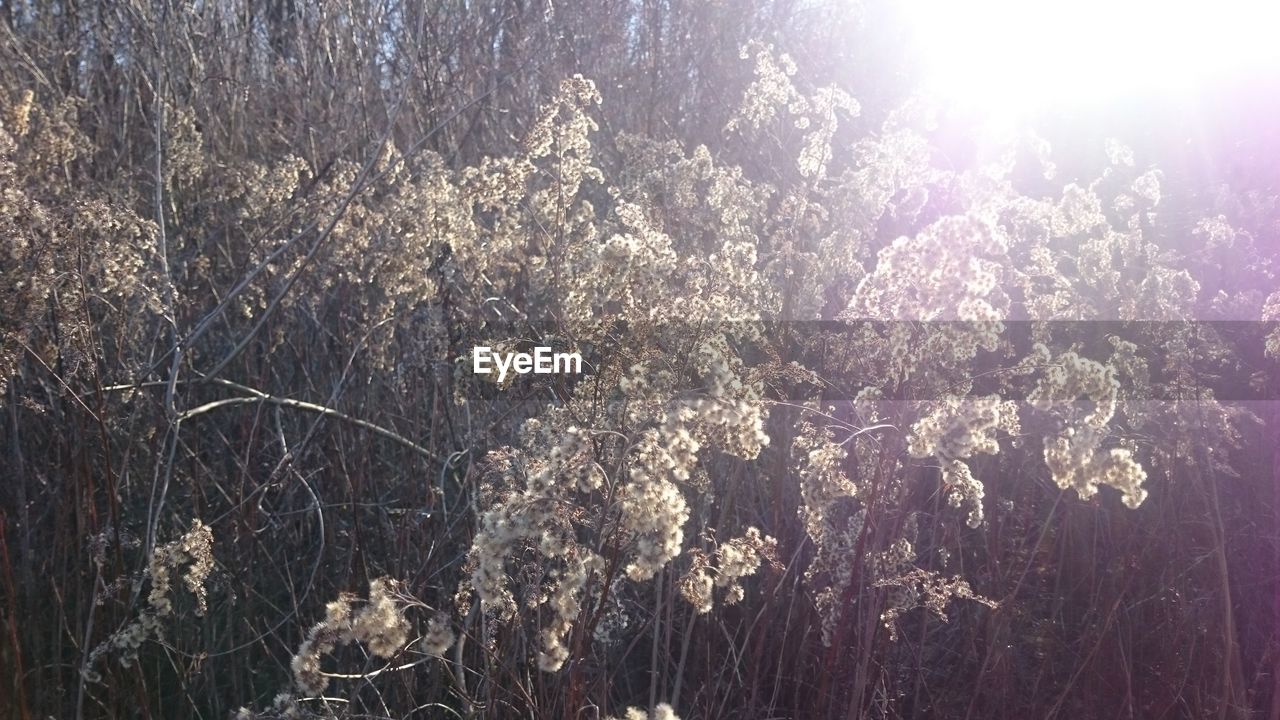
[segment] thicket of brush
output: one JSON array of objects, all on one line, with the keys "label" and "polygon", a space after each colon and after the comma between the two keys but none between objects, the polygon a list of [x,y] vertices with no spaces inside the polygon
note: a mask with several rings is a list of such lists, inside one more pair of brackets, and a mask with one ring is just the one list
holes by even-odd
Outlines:
[{"label": "thicket of brush", "polygon": [[[0,716],[17,718],[434,717],[491,718],[1280,718],[1276,366],[1280,350],[1276,199],[1257,188],[1159,172],[1160,158],[1099,137],[1088,160],[1058,157],[1035,136],[973,146],[898,78],[905,68],[877,3],[486,0],[482,2],[0,2],[0,436]],[[492,382],[469,371],[475,344],[580,351],[584,375]]]}]

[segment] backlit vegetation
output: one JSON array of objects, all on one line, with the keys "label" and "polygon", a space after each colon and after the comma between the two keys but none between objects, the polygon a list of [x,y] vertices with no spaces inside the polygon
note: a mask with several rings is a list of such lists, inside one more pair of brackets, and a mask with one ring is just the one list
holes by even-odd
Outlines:
[{"label": "backlit vegetation", "polygon": [[[1055,157],[1051,143],[1030,133],[989,143],[957,160],[943,110],[886,81],[894,56],[846,49],[875,35],[876,4],[798,8],[789,3],[320,2],[0,4],[0,383],[4,461],[0,465],[0,716],[19,718],[781,718],[1280,717],[1275,405],[1280,313],[1276,200],[1262,189],[1169,173],[1121,139],[1097,138],[1091,160]],[[535,344],[583,354],[582,375],[496,379],[470,372],[474,345],[512,350]]]}]

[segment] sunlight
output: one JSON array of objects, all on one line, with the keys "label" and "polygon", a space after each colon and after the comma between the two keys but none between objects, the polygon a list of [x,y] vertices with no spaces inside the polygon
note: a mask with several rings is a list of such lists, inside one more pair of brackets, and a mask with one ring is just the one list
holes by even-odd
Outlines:
[{"label": "sunlight", "polygon": [[1105,103],[1133,94],[1194,95],[1198,89],[1221,79],[1280,71],[1280,45],[1275,38],[1280,18],[1280,4],[1263,0],[1076,0],[1069,2],[1046,0],[905,0],[906,11],[928,90],[941,98],[1005,120],[1032,111]]}]

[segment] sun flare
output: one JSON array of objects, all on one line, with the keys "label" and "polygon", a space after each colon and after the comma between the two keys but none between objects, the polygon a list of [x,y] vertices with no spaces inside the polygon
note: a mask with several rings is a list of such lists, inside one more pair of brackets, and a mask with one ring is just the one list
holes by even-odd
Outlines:
[{"label": "sun flare", "polygon": [[1190,1],[1186,0],[996,0],[907,0],[905,8],[925,83],[932,94],[997,116],[1063,107],[1105,103],[1133,94],[1192,94],[1209,83],[1229,78],[1280,73],[1280,43],[1275,40],[1280,22],[1280,4],[1255,0]]}]

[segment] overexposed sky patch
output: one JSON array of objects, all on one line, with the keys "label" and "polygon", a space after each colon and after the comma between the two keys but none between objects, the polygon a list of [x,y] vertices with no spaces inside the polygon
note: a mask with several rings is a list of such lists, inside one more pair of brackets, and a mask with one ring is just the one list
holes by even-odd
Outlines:
[{"label": "overexposed sky patch", "polygon": [[1280,3],[1273,0],[1057,0],[904,0],[914,53],[928,94],[1004,122],[1021,114],[1107,104],[1136,95],[1193,96],[1217,82],[1280,75]]}]

